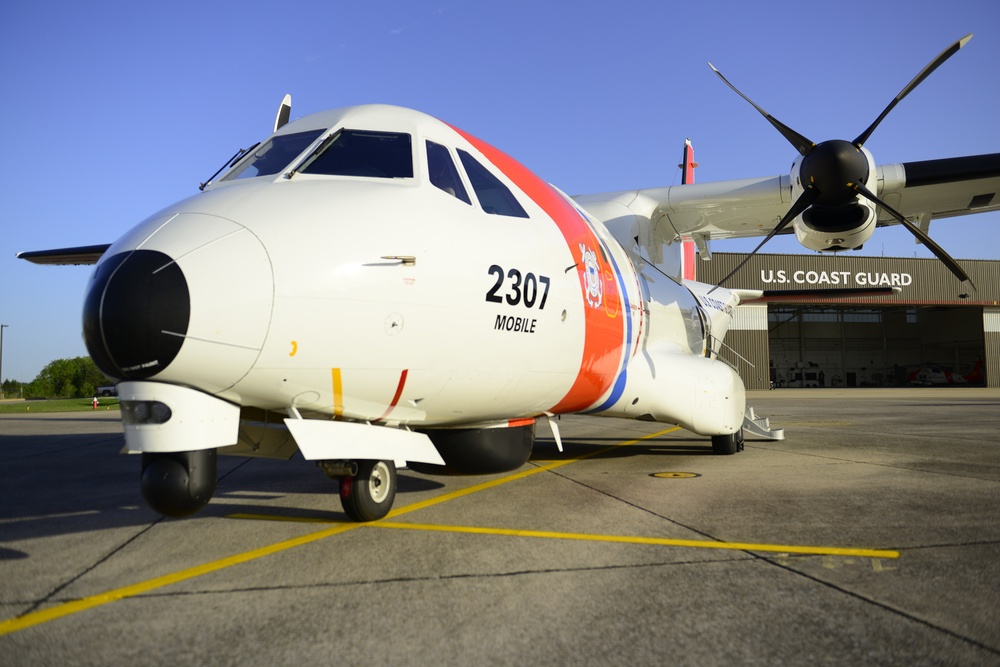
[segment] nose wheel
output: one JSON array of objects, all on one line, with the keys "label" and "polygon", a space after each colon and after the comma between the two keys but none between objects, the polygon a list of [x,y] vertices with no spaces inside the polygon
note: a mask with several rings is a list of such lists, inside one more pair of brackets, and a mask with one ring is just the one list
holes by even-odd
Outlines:
[{"label": "nose wheel", "polygon": [[358,461],[358,471],[356,475],[342,477],[340,481],[340,496],[343,509],[352,520],[362,522],[378,520],[386,516],[392,507],[396,493],[397,477],[394,461]]}]

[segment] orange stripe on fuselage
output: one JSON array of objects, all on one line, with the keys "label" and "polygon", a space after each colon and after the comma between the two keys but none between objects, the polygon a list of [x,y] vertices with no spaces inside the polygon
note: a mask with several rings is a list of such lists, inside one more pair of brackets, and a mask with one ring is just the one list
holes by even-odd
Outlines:
[{"label": "orange stripe on fuselage", "polygon": [[[453,128],[476,148],[554,221],[564,237],[572,255],[577,261],[577,270],[585,314],[585,336],[584,349],[577,377],[569,391],[550,411],[554,413],[580,411],[596,403],[612,385],[622,363],[624,328],[624,318],[616,317],[618,293],[613,268],[605,257],[601,242],[582,215],[565,198],[521,164],[501,151],[457,128]],[[609,298],[614,298],[616,303],[606,311],[604,302],[591,306],[587,300],[587,270],[583,255],[586,250],[596,254],[597,274],[604,284],[604,294]],[[605,276],[611,276],[610,286]]]}]

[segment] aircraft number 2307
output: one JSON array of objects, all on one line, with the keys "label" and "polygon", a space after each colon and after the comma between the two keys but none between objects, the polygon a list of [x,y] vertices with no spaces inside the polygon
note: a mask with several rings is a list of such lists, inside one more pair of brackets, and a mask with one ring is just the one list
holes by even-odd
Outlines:
[{"label": "aircraft number 2307", "polygon": [[[513,306],[523,303],[527,308],[533,308],[539,299],[540,283],[542,287],[538,306],[539,310],[543,309],[546,302],[550,284],[550,278],[542,275],[537,276],[533,273],[529,272],[523,275],[518,269],[511,269],[505,273],[503,268],[494,264],[489,267],[488,273],[496,276],[496,282],[487,293],[485,298],[486,302],[501,303],[505,302]],[[498,293],[505,287],[505,278],[511,281],[504,296]]]}]

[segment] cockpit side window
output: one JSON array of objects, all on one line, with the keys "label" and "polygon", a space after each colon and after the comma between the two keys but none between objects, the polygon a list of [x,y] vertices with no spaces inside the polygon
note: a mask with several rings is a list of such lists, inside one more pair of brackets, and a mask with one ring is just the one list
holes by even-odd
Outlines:
[{"label": "cockpit side window", "polygon": [[431,183],[436,187],[470,205],[471,201],[448,149],[444,146],[428,140],[426,141],[428,168]]},{"label": "cockpit side window", "polygon": [[240,162],[237,167],[228,173],[222,180],[232,180],[276,174],[290,164],[292,160],[300,154],[321,134],[326,130],[317,129],[302,132],[275,136],[256,149],[252,155]]},{"label": "cockpit side window", "polygon": [[495,176],[467,152],[459,149],[458,153],[482,208],[486,213],[505,216],[527,218],[529,217],[508,188]]},{"label": "cockpit side window", "polygon": [[309,160],[298,170],[302,173],[347,176],[359,176],[385,178],[413,178],[413,166],[410,134],[345,129],[335,134],[319,154]]}]

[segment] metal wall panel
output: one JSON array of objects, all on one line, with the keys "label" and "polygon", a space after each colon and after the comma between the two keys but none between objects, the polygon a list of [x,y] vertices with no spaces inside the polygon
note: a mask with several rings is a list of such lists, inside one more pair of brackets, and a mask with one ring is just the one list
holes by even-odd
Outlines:
[{"label": "metal wall panel", "polygon": [[989,333],[1000,333],[1000,308],[988,307],[983,308],[983,331]]},{"label": "metal wall panel", "polygon": [[768,330],[767,308],[766,304],[749,304],[739,306],[734,310],[733,321],[730,327],[730,331],[737,330]]},{"label": "metal wall panel", "polygon": [[1000,387],[1000,307],[985,307],[983,311],[984,345],[985,364],[987,387]]},{"label": "metal wall panel", "polygon": [[768,337],[766,328],[755,330],[731,330],[725,337],[725,344],[719,352],[719,356],[727,361],[736,369],[743,381],[747,390],[765,390],[770,388],[769,369],[769,356]]},{"label": "metal wall panel", "polygon": [[1000,387],[1000,332],[988,332],[984,334],[985,342],[985,360],[986,378],[987,386],[992,387]]}]

